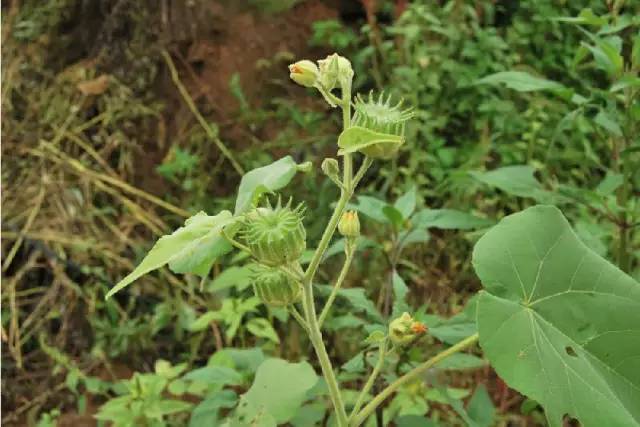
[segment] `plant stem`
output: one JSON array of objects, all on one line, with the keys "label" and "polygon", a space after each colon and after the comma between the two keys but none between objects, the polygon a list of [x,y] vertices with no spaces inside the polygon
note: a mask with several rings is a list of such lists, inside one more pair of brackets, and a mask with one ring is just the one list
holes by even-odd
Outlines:
[{"label": "plant stem", "polygon": [[470,336],[451,347],[434,356],[398,379],[388,386],[380,393],[355,416],[350,424],[351,427],[356,427],[363,423],[371,413],[402,385],[416,378],[441,361],[452,355],[469,347],[477,342],[479,337],[477,333]]},{"label": "plant stem", "polygon": [[[354,256],[355,250],[355,245],[352,247],[347,247],[345,254],[346,257],[343,266],[335,283],[331,293],[325,304],[318,321],[320,327],[321,327],[326,317],[327,316],[341,286],[349,270]],[[345,244],[350,245],[348,242]]]},{"label": "plant stem", "polygon": [[298,322],[303,328],[306,331],[308,331],[308,327],[307,323],[300,313],[298,311],[294,305],[289,306],[289,310],[292,315]]},{"label": "plant stem", "polygon": [[[337,423],[339,427],[348,427],[348,419],[336,377],[324,344],[315,308],[312,285],[314,276],[348,202],[353,193],[353,169],[352,158],[350,154],[345,154],[343,158],[343,186],[340,196],[333,213],[309,264],[303,278],[303,305],[310,339],[319,361],[336,414]],[[350,84],[342,84],[342,94],[343,126],[345,130],[350,126],[351,110],[351,89]]]},{"label": "plant stem", "polygon": [[348,421],[344,405],[335,374],[325,347],[323,341],[315,310],[312,291],[310,282],[304,284],[303,290],[304,294],[303,297],[305,301],[304,305],[306,311],[309,336],[321,366],[322,372],[328,387],[329,394],[336,412],[338,427],[344,427],[348,426]]},{"label": "plant stem", "polygon": [[350,420],[358,413],[368,393],[373,386],[384,364],[384,362],[386,355],[387,341],[386,339],[379,345],[379,355],[378,360],[371,374],[358,397],[354,407],[350,415]]}]

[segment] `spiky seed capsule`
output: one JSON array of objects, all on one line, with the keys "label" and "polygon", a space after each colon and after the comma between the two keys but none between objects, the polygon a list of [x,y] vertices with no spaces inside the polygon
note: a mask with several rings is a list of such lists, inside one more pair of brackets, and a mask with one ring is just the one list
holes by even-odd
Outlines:
[{"label": "spiky seed capsule", "polygon": [[389,326],[389,339],[396,345],[403,346],[411,342],[420,335],[427,331],[427,327],[423,323],[415,321],[412,316],[405,312],[399,317],[392,321]]},{"label": "spiky seed capsule", "polygon": [[271,306],[282,307],[295,303],[300,299],[301,293],[301,285],[293,280],[285,273],[276,268],[258,265],[254,268],[254,274],[252,283],[255,295],[264,303]]},{"label": "spiky seed capsule", "polygon": [[360,224],[357,211],[345,211],[342,216],[338,224],[338,229],[341,235],[347,238],[355,239],[360,236]]},{"label": "spiky seed capsule", "polygon": [[360,126],[377,132],[403,136],[405,122],[412,118],[414,114],[411,108],[406,109],[402,109],[403,100],[401,100],[395,105],[391,105],[391,94],[385,100],[384,93],[381,93],[376,101],[371,91],[366,101],[359,93],[356,97],[354,108],[355,112],[353,118],[352,124],[355,126]]},{"label": "spiky seed capsule", "polygon": [[291,209],[291,200],[283,207],[279,199],[276,208],[270,206],[257,208],[247,214],[244,222],[243,233],[243,238],[246,244],[251,250],[254,256],[263,264],[271,266],[279,266],[299,259],[306,246],[306,232],[302,223],[304,207],[301,203],[295,209]]}]

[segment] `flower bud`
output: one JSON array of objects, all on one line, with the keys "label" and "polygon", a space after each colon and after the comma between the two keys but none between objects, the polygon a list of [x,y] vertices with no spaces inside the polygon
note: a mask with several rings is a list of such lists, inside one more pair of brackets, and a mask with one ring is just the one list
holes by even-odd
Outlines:
[{"label": "flower bud", "polygon": [[333,158],[325,158],[322,163],[321,166],[322,171],[334,182],[338,185],[340,182],[339,174],[340,170],[339,165],[337,160]]},{"label": "flower bud", "polygon": [[411,342],[420,335],[423,334],[427,331],[427,327],[423,323],[415,321],[412,316],[405,312],[399,317],[392,321],[389,326],[389,339],[396,345],[403,346]]},{"label": "flower bud", "polygon": [[319,74],[318,81],[322,87],[329,91],[336,87],[339,83],[341,86],[350,85],[354,74],[351,64],[349,60],[335,53],[322,60],[318,60],[319,68]]},{"label": "flower bud", "polygon": [[360,236],[360,224],[357,211],[345,211],[342,216],[338,224],[338,229],[341,235],[349,239],[354,239]]},{"label": "flower bud", "polygon": [[300,85],[307,87],[313,87],[318,79],[319,74],[319,70],[317,66],[311,61],[307,60],[302,60],[290,65],[289,64],[290,78]]},{"label": "flower bud", "polygon": [[296,282],[285,273],[276,268],[259,265],[255,267],[253,279],[253,287],[255,295],[264,303],[271,306],[282,307],[295,303],[300,299],[301,293],[301,287],[300,283]]},{"label": "flower bud", "polygon": [[243,238],[252,253],[260,263],[270,266],[279,266],[297,260],[306,248],[306,232],[302,222],[304,208],[302,204],[298,205],[295,209],[291,209],[291,200],[283,207],[279,199],[278,204],[274,209],[270,206],[257,208],[247,214],[244,221]]}]

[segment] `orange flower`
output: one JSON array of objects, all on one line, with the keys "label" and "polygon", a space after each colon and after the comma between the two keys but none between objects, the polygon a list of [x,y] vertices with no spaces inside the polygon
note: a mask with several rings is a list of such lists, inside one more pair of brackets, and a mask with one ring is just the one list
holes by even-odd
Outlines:
[{"label": "orange flower", "polygon": [[411,328],[412,332],[419,334],[426,333],[428,328],[427,327],[425,324],[416,321],[412,323]]}]

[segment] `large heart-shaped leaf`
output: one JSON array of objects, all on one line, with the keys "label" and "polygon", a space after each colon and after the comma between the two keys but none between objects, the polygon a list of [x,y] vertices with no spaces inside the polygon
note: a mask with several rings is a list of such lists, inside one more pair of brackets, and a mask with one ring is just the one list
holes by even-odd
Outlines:
[{"label": "large heart-shaped leaf", "polygon": [[381,159],[387,159],[393,157],[400,147],[405,142],[402,136],[377,132],[363,127],[356,126],[352,126],[341,133],[338,139],[338,145],[340,148],[337,155],[342,155],[355,152],[361,152],[369,157]]},{"label": "large heart-shaped leaf", "polygon": [[231,246],[221,235],[221,229],[235,221],[230,211],[223,211],[215,216],[210,216],[200,212],[186,220],[184,226],[175,231],[171,235],[167,235],[160,238],[138,266],[107,293],[108,298],[145,274],[168,264],[173,271],[179,273],[189,272],[203,276],[207,275],[215,259],[231,250]]},{"label": "large heart-shaped leaf", "polygon": [[310,167],[310,163],[305,163],[298,165],[291,156],[286,156],[266,166],[254,169],[245,174],[240,183],[235,208],[235,215],[242,214],[251,208],[258,200],[262,194],[280,189],[287,185],[295,175],[297,171],[307,171]]},{"label": "large heart-shaped leaf", "polygon": [[474,248],[473,260],[474,266],[486,290],[480,297],[477,309],[480,343],[486,355],[500,376],[511,386],[544,405],[550,424],[559,427],[565,414],[578,418],[584,427],[621,427],[640,426],[640,284],[592,251],[579,240],[559,210],[551,206],[536,206],[504,219],[480,239]]}]

